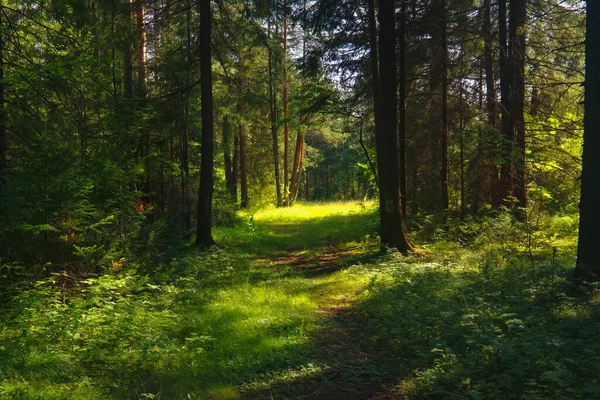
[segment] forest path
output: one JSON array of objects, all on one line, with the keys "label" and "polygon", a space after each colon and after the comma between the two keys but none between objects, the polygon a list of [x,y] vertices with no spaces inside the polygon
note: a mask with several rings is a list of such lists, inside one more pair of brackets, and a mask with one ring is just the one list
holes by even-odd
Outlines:
[{"label": "forest path", "polygon": [[[386,349],[364,335],[363,328],[367,320],[353,309],[368,282],[362,281],[358,282],[351,275],[352,266],[374,260],[378,254],[377,244],[365,237],[364,215],[348,215],[344,217],[332,215],[324,217],[305,220],[299,223],[269,221],[260,225],[265,236],[274,240],[269,244],[268,256],[255,260],[257,264],[280,268],[291,268],[294,274],[312,282],[316,290],[318,323],[307,335],[312,348],[308,356],[313,372],[303,373],[293,379],[275,380],[265,388],[244,393],[242,398],[253,399],[397,399],[405,398],[390,393],[387,388],[397,381],[391,372],[398,369],[390,366],[385,356]],[[329,289],[322,291],[317,288],[325,286]]]}]

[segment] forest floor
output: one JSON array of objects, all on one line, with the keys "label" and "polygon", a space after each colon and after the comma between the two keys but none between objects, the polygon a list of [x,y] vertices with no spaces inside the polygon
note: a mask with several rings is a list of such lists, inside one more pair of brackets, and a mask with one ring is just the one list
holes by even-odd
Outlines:
[{"label": "forest floor", "polygon": [[172,246],[158,261],[127,265],[120,271],[87,279],[76,285],[65,285],[64,273],[37,284],[0,311],[0,399],[14,399],[479,399],[600,398],[600,340],[600,298],[596,288],[571,281],[576,220],[569,216],[539,218],[535,227],[513,221],[509,215],[463,222],[437,222],[426,217],[412,226],[412,236],[423,251],[411,256],[379,251],[376,232],[377,216],[372,204],[339,203],[266,210],[247,216],[234,227],[215,229],[215,238],[221,246],[204,252],[190,246]]}]

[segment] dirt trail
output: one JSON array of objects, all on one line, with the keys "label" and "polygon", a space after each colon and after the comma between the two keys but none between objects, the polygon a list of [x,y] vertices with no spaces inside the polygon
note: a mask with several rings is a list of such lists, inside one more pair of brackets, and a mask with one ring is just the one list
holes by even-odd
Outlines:
[{"label": "dirt trail", "polygon": [[[351,310],[355,300],[349,297],[340,296],[321,306],[318,312],[322,317],[317,327],[311,334],[311,339],[317,350],[314,355],[315,364],[321,367],[320,373],[272,386],[268,389],[244,394],[245,399],[324,399],[360,400],[365,399],[376,400],[404,399],[406,397],[390,393],[389,389],[394,381],[394,377],[386,374],[385,367],[380,367],[380,358],[385,349],[379,348],[376,343],[365,340],[362,329],[367,320]],[[334,246],[322,246],[311,254],[303,251],[291,251],[288,255],[258,261],[281,265],[290,265],[307,277],[315,277],[340,270],[360,258],[364,259],[365,255],[357,247],[340,249]]]}]

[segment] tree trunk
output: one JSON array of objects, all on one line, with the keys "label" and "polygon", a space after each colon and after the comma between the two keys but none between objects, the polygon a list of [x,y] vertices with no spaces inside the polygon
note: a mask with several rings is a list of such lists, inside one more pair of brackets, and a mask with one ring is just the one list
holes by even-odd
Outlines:
[{"label": "tree trunk", "polygon": [[199,37],[200,41],[201,97],[202,132],[201,145],[201,159],[200,182],[198,202],[198,215],[196,245],[203,247],[209,247],[215,244],[212,235],[212,206],[213,184],[213,104],[211,59],[211,35],[212,27],[211,4],[210,0],[203,0],[199,2],[200,18],[200,32]]},{"label": "tree trunk", "polygon": [[[0,14],[0,185],[2,185],[4,181],[8,165],[7,164],[7,115],[5,103],[5,85],[4,81],[5,75],[4,52],[5,43],[3,15]],[[0,8],[3,4],[4,1],[0,0]]]},{"label": "tree trunk", "polygon": [[[184,229],[187,230],[192,227],[191,196],[190,184],[189,161],[189,107],[189,91],[185,96],[184,118],[181,142],[182,166],[182,191],[183,213],[183,221]],[[191,31],[191,0],[187,0],[186,24],[187,42],[191,43],[192,32]],[[187,46],[186,84],[189,88],[191,81],[191,74],[192,56],[191,47]]]},{"label": "tree trunk", "polygon": [[449,142],[448,119],[448,53],[447,44],[446,21],[446,4],[445,0],[439,0],[439,14],[440,18],[439,23],[439,28],[441,36],[440,48],[441,56],[441,122],[442,149],[441,172],[442,196],[442,206],[444,210],[448,210],[449,206],[448,183],[448,148]]},{"label": "tree trunk", "polygon": [[500,175],[500,184],[501,188],[500,195],[503,200],[513,195],[512,172],[513,124],[511,114],[511,98],[513,90],[513,86],[511,80],[511,69],[509,63],[509,56],[507,39],[506,14],[506,0],[499,0],[499,49],[500,55],[499,59],[500,69],[501,110],[501,134],[500,153],[502,160]]},{"label": "tree trunk", "polygon": [[[403,253],[413,249],[408,239],[402,209],[399,184],[398,140],[397,131],[396,62],[395,23],[394,0],[380,0],[379,18],[380,28],[379,34],[380,56],[379,62],[374,58],[376,46],[371,48],[372,66],[379,64],[380,71],[373,67],[373,83],[379,81],[380,88],[374,87],[374,97],[381,96],[379,100],[375,100],[376,111],[380,114],[376,120],[376,146],[379,183],[380,213],[380,233],[382,245],[392,247]],[[369,0],[369,16],[374,15],[374,0]],[[377,43],[377,38],[371,36],[370,44]],[[375,30],[375,26],[370,26],[369,31],[372,35]],[[370,23],[375,22],[370,17]]]},{"label": "tree trunk", "polygon": [[[127,98],[132,98],[134,93],[133,82],[133,55],[132,46],[133,39],[132,34],[133,34],[130,23],[128,22],[128,27],[129,27],[125,33],[124,54],[124,62],[123,66],[124,76],[123,80],[124,86],[124,96]],[[125,0],[123,6],[123,12],[126,18],[126,20],[131,22],[131,5],[129,0]]]},{"label": "tree trunk", "polygon": [[231,175],[231,185],[232,183],[231,192],[232,198],[235,203],[237,203],[238,193],[238,180],[240,168],[240,148],[239,135],[234,134],[234,140],[233,147],[234,145],[233,155]]},{"label": "tree trunk", "polygon": [[232,145],[231,140],[231,124],[228,119],[228,116],[224,116],[222,125],[223,133],[223,145],[224,149],[223,153],[224,157],[224,163],[226,186],[234,202],[237,200],[236,185],[236,180],[237,176],[234,176],[234,164],[232,163],[231,150]]},{"label": "tree trunk", "polygon": [[[488,126],[487,133],[488,138],[485,142],[489,154],[493,154],[498,151],[497,147],[498,143],[496,130],[498,117],[493,61],[493,38],[491,28],[491,7],[490,0],[484,0],[483,9],[483,28],[484,50],[484,64],[486,84],[486,102]],[[499,184],[498,171],[493,158],[488,156],[485,161],[485,168],[487,171],[487,185],[482,187],[481,190],[487,186],[485,190],[489,200],[495,208],[501,207],[503,194],[498,190]]]},{"label": "tree trunk", "polygon": [[244,56],[240,54],[238,65],[239,76],[238,77],[238,89],[239,93],[238,106],[238,112],[239,122],[238,129],[239,151],[239,167],[241,190],[241,195],[240,204],[241,208],[246,208],[248,205],[247,169],[246,158],[247,153],[246,144],[246,129],[244,117],[244,93],[243,91],[245,67],[244,60]]},{"label": "tree trunk", "polygon": [[[519,208],[526,208],[527,204],[526,182],[525,175],[526,170],[525,149],[526,142],[525,133],[524,108],[525,98],[525,84],[524,80],[525,66],[525,55],[526,37],[525,33],[526,11],[526,0],[511,0],[510,5],[509,28],[509,48],[512,66],[511,68],[513,85],[513,92],[511,104],[511,109],[514,136],[514,140],[516,147],[513,157],[514,183],[514,195],[519,204]],[[524,216],[520,211],[519,215]]]},{"label": "tree trunk", "polygon": [[289,165],[289,134],[288,107],[289,87],[287,79],[287,2],[284,0],[283,6],[284,8],[283,31],[283,107],[284,129],[284,150],[283,181],[284,185],[283,190],[284,206],[289,206],[288,187]]},{"label": "tree trunk", "polygon": [[[268,53],[269,82],[270,106],[270,119],[273,148],[274,170],[276,190],[277,202],[278,207],[282,206],[282,198],[280,176],[279,158],[278,135],[277,119],[278,119],[277,97],[276,82],[276,76],[274,68],[274,61],[271,46],[269,46]],[[270,24],[268,28],[270,32]]]},{"label": "tree trunk", "polygon": [[141,98],[145,97],[146,70],[145,63],[145,46],[144,23],[144,10],[142,0],[136,0],[136,7],[135,11],[136,17],[137,44],[138,50],[136,58],[138,78],[138,85],[139,97]]},{"label": "tree trunk", "polygon": [[600,106],[600,3],[596,1],[588,1],[586,7],[587,18],[586,23],[586,48],[584,122],[584,139],[582,161],[579,237],[577,259],[576,274],[583,278],[596,281],[600,280],[600,253],[597,248],[600,241],[600,188],[598,184],[600,180],[600,114],[598,110]]},{"label": "tree trunk", "polygon": [[303,160],[304,146],[304,134],[300,126],[298,129],[295,152],[289,192],[288,205],[293,205],[298,195],[301,177]]},{"label": "tree trunk", "polygon": [[247,153],[246,148],[246,131],[244,123],[240,121],[239,128],[239,143],[240,151],[239,155],[240,161],[240,172],[241,194],[240,204],[241,208],[247,208],[249,200],[248,199],[247,170],[247,166],[246,157]]},{"label": "tree trunk", "polygon": [[399,125],[398,129],[399,137],[399,159],[400,187],[402,210],[402,214],[405,220],[407,215],[407,189],[406,166],[406,46],[407,42],[406,33],[406,22],[407,16],[406,5],[406,1],[402,1],[400,5],[400,14],[399,49],[399,95]]}]

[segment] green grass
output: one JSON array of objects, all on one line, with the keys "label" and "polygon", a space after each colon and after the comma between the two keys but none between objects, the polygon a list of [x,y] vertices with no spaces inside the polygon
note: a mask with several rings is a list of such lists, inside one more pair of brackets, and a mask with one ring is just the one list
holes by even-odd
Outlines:
[{"label": "green grass", "polygon": [[0,313],[0,399],[123,399],[366,398],[380,392],[399,397],[459,399],[470,398],[501,399],[593,398],[600,396],[600,343],[595,339],[600,325],[599,298],[593,288],[573,284],[568,276],[574,262],[574,219],[569,216],[540,218],[534,230],[507,217],[453,223],[453,229],[424,229],[416,234],[424,251],[421,256],[380,255],[376,235],[377,215],[372,204],[335,203],[264,210],[244,217],[243,225],[214,230],[219,248],[204,252],[185,245],[166,264],[142,266],[129,265],[119,272],[76,283],[69,276],[57,275],[22,294]]}]

